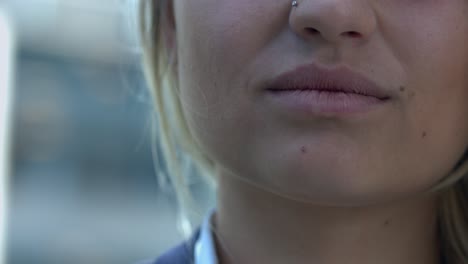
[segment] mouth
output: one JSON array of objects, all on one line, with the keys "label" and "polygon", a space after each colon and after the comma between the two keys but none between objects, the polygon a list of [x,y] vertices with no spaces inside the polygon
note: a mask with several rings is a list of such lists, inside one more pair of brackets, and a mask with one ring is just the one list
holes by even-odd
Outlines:
[{"label": "mouth", "polygon": [[354,94],[358,95],[374,97],[380,100],[386,100],[390,98],[390,95],[382,88],[373,82],[366,78],[345,68],[341,68],[330,70],[319,67],[312,64],[299,67],[293,71],[284,73],[271,81],[267,86],[267,90],[274,92],[297,91],[314,91],[334,93]]},{"label": "mouth", "polygon": [[385,103],[391,99],[390,92],[386,90],[367,78],[346,68],[342,67],[334,69],[326,69],[312,64],[299,67],[292,71],[280,75],[269,82],[265,87],[272,100],[276,103],[292,110],[314,115],[347,114],[367,112]]}]

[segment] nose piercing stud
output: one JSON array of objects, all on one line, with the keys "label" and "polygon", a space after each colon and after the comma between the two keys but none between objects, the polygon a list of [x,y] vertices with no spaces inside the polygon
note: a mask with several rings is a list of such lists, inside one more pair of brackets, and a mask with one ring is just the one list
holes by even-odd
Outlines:
[{"label": "nose piercing stud", "polygon": [[293,0],[292,2],[292,6],[295,7],[299,6],[298,5],[298,4],[297,0]]}]

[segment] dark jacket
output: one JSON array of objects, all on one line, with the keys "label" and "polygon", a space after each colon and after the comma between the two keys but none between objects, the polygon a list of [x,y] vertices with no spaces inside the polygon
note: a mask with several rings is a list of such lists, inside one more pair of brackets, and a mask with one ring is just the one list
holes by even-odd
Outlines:
[{"label": "dark jacket", "polygon": [[197,229],[191,237],[186,241],[174,247],[166,252],[155,260],[145,261],[139,264],[194,264],[194,250],[195,244],[198,238],[200,233],[200,229]]}]

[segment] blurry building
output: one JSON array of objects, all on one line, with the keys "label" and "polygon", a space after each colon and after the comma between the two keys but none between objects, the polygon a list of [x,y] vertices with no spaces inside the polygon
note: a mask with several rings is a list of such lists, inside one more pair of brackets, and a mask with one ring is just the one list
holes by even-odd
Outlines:
[{"label": "blurry building", "polygon": [[131,13],[131,1],[105,0],[96,1],[42,0],[6,0],[5,6],[13,18],[18,39],[18,49],[16,60],[12,166],[8,223],[7,251],[9,264],[52,263],[133,263],[142,258],[154,257],[181,239],[175,219],[176,214],[174,197],[161,192],[154,171],[150,143],[150,99],[146,90],[134,40],[136,29],[127,15]]}]

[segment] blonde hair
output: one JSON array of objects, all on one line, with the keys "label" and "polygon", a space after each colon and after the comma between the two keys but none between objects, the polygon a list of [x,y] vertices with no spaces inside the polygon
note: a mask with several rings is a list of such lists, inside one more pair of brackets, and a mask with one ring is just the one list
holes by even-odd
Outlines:
[{"label": "blonde hair", "polygon": [[[210,187],[216,188],[215,165],[208,157],[201,152],[188,127],[183,113],[175,71],[176,64],[174,55],[161,33],[161,28],[167,26],[168,19],[167,14],[161,11],[167,9],[168,0],[138,0],[139,15],[140,43],[143,50],[143,61],[144,71],[154,103],[153,146],[153,155],[157,156],[159,149],[163,157],[154,157],[155,160],[164,160],[167,170],[179,204],[179,223],[183,233],[187,238],[192,232],[192,225],[187,214],[191,212],[200,218],[201,210],[195,203],[189,188],[192,180],[189,176],[195,174],[201,176]],[[164,171],[160,170],[158,164],[155,167],[159,181],[164,186],[166,176]]]},{"label": "blonde hair", "polygon": [[[182,106],[178,93],[179,89],[176,74],[175,51],[168,46],[163,31],[170,19],[165,12],[170,0],[139,0],[139,14],[141,41],[145,74],[148,81],[155,104],[157,130],[155,141],[159,143],[162,150],[163,159],[168,163],[168,171],[181,208],[182,213],[193,206],[193,200],[188,187],[187,174],[183,168],[187,168],[192,162],[197,171],[215,188],[216,184],[214,170],[216,164],[201,152],[189,130],[182,110]],[[468,160],[465,154],[451,172],[430,191],[440,193],[438,216],[441,251],[446,263],[468,263],[468,181],[466,176],[468,172]]]}]

